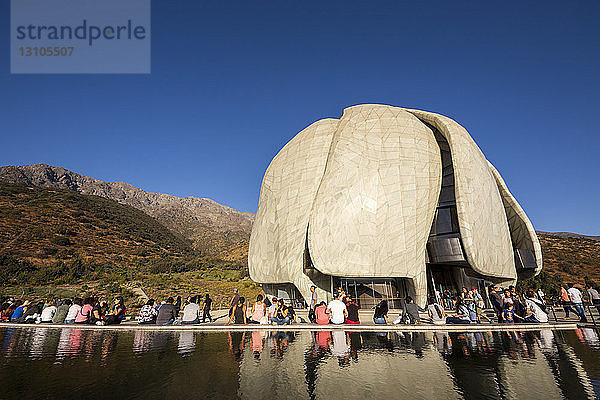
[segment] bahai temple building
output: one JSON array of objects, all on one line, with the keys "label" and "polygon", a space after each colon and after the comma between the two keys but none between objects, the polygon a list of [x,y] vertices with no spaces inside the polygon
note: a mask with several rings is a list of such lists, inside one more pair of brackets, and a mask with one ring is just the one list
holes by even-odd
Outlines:
[{"label": "bahai temple building", "polygon": [[400,307],[404,298],[410,294],[422,307],[429,295],[437,295],[447,288],[454,292],[462,287],[478,286],[481,290],[490,284],[510,285],[539,273],[542,267],[541,248],[532,224],[509,190],[498,171],[489,162],[466,130],[452,119],[434,113],[385,105],[367,104],[346,108],[339,119],[328,118],[317,121],[300,132],[283,147],[267,168],[261,188],[258,208],[250,240],[249,263],[250,278],[262,284],[267,294],[290,299],[310,299],[310,287],[315,284],[320,300],[331,299],[333,291],[340,287],[357,300],[362,308],[370,308],[382,299],[388,299],[391,307]]}]

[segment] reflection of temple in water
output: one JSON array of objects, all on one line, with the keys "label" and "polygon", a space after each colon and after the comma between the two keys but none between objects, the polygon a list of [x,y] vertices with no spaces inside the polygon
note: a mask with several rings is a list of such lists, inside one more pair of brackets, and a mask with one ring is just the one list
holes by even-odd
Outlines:
[{"label": "reflection of temple in water", "polygon": [[[346,332],[337,330],[299,333],[258,330],[251,332],[207,333],[187,331],[133,331],[123,332],[87,329],[49,329],[33,328],[0,328],[0,382],[5,384],[7,399],[21,388],[11,384],[17,376],[28,389],[31,398],[43,398],[48,385],[53,385],[53,397],[64,398],[74,394],[80,377],[101,376],[89,390],[94,392],[105,390],[111,379],[131,378],[125,386],[111,387],[117,397],[126,398],[129,393],[140,393],[156,383],[151,392],[160,398],[255,398],[298,399],[438,398],[495,399],[559,398],[580,399],[597,397],[600,359],[600,342],[597,331],[586,329],[570,331],[486,332]],[[52,371],[48,374],[30,373],[37,370]],[[79,377],[65,381],[64,376]]]}]

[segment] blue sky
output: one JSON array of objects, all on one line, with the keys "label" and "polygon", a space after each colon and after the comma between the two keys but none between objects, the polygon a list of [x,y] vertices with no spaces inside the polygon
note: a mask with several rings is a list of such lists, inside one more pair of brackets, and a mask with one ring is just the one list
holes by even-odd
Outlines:
[{"label": "blue sky", "polygon": [[0,38],[0,165],[20,165],[44,162],[107,181],[125,181],[143,189],[181,196],[204,196],[244,211],[256,211],[261,179],[271,159],[294,134],[319,118],[340,116],[344,107],[362,103],[383,103],[433,111],[452,117],[467,128],[488,159],[496,166],[538,230],[600,234],[598,167],[600,140],[595,122],[600,110],[600,2],[529,1],[509,2],[349,2],[208,2],[191,0],[173,2],[157,1],[152,2],[152,73],[148,75],[10,75],[9,70],[9,1],[0,2],[3,34]]}]

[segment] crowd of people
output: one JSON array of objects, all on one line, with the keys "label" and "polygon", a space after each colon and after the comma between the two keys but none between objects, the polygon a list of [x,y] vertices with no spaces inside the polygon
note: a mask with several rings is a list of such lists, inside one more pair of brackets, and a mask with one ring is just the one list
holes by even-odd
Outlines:
[{"label": "crowd of people", "polygon": [[2,299],[0,309],[0,321],[5,322],[55,324],[84,324],[107,325],[119,324],[126,318],[126,309],[122,296],[117,296],[112,303],[107,297],[95,298],[96,297],[55,299],[44,301],[31,301],[27,300],[23,301],[11,297]]},{"label": "crowd of people", "polygon": [[[453,295],[447,290],[430,297],[423,311],[409,295],[404,300],[402,310],[396,318],[390,320],[388,300],[383,299],[374,308],[372,318],[374,324],[418,324],[424,322],[435,324],[465,324],[486,322],[511,323],[544,323],[549,321],[549,314],[556,305],[552,300],[548,305],[543,291],[528,289],[519,295],[513,285],[505,288],[490,286],[487,295],[493,313],[486,312],[486,301],[477,288],[464,288],[457,294]],[[43,301],[23,301],[13,298],[0,298],[0,322],[36,323],[114,325],[126,320],[126,309],[122,296],[116,296],[112,302],[107,297],[68,298]],[[207,294],[191,296],[183,303],[181,297],[170,297],[159,303],[153,299],[146,300],[135,319],[140,324],[170,325],[176,323],[191,325],[214,321],[211,315],[213,299]],[[263,324],[284,325],[298,323],[298,318],[293,303],[286,304],[284,299],[259,294],[254,302],[249,302],[235,289],[229,303],[229,311],[227,315],[227,324]],[[357,324],[361,322],[358,302],[340,287],[334,293],[331,302],[319,301],[315,285],[313,286],[308,307],[308,322],[320,325]],[[572,311],[582,322],[587,322],[583,294],[574,284],[560,288],[560,304],[564,310],[566,320]],[[600,308],[600,293],[590,285],[586,291],[590,304]],[[422,316],[426,311],[427,317]]]}]

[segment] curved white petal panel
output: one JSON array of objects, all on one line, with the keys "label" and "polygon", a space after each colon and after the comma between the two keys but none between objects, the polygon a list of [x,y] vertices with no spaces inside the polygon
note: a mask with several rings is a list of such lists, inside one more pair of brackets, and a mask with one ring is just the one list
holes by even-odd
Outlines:
[{"label": "curved white petal panel", "polygon": [[542,269],[542,253],[541,246],[534,228],[531,222],[522,208],[511,193],[502,177],[495,167],[490,163],[488,163],[501,193],[510,230],[511,237],[514,247],[518,249],[525,249],[533,251],[535,255],[537,267],[535,271],[537,275]]},{"label": "curved white petal panel", "polygon": [[[250,240],[249,257],[249,270],[251,279],[263,283],[279,283],[288,282],[297,284],[307,279],[300,277],[303,273],[303,258],[309,214],[320,182],[324,172],[327,156],[338,120],[334,119],[325,119],[313,123],[298,134],[280,151],[270,164],[264,177],[259,198],[259,204]],[[308,289],[310,282],[306,282],[304,292]]]},{"label": "curved white petal panel", "polygon": [[461,237],[468,261],[472,268],[480,274],[493,277],[516,280],[516,272],[510,234],[502,199],[486,158],[468,133],[465,128],[449,118],[438,114],[417,110],[408,110],[420,119],[436,127],[447,140],[451,150],[454,169],[456,203]]},{"label": "curved white petal panel", "polygon": [[432,131],[415,117],[401,108],[379,105],[362,105],[345,109],[333,138],[324,175],[316,196],[310,217],[308,242],[314,266],[323,273],[336,276],[391,277],[419,277],[418,281],[424,283],[426,245],[440,191],[441,173],[440,151]]}]

